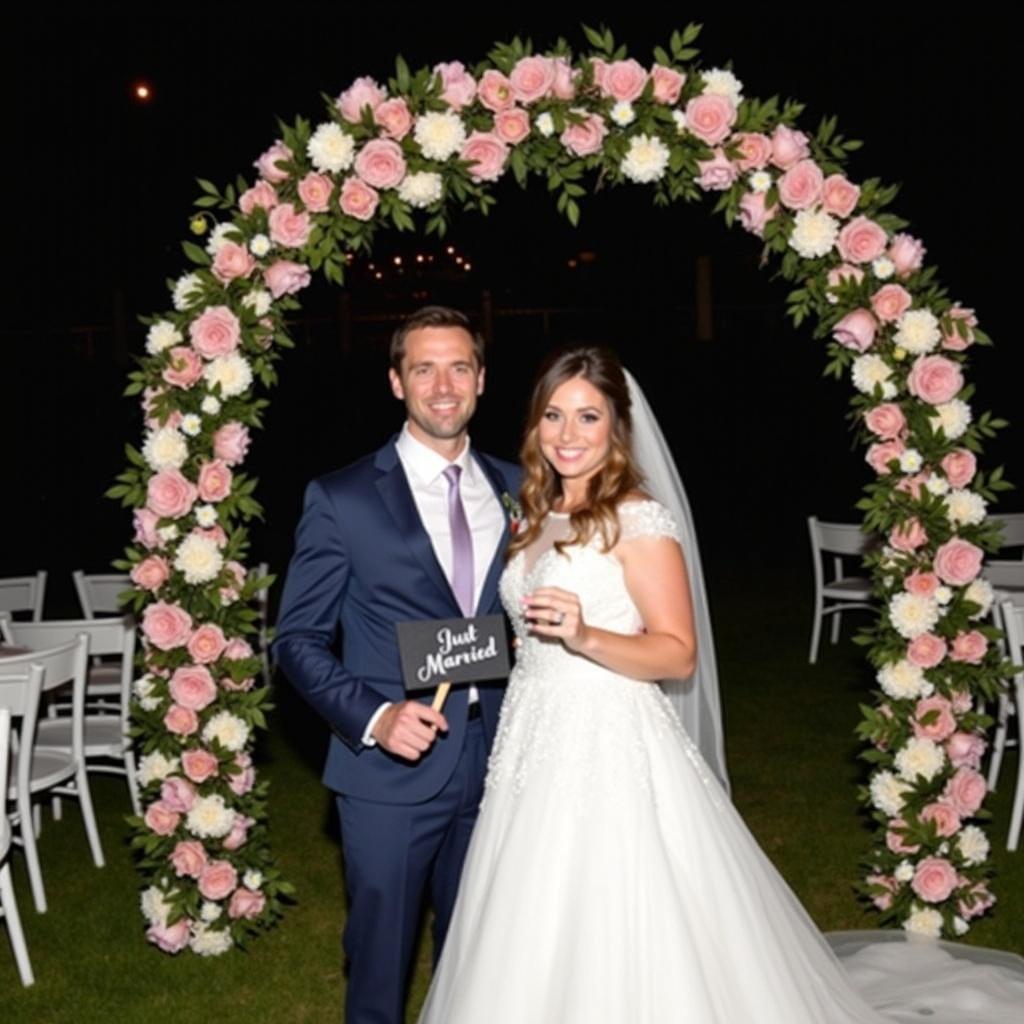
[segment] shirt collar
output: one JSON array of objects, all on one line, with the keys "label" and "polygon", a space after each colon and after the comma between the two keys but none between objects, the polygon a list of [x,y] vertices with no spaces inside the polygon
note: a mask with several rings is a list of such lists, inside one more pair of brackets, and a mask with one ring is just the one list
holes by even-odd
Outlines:
[{"label": "shirt collar", "polygon": [[408,422],[406,421],[395,444],[403,464],[425,487],[434,484],[449,465],[459,465],[466,477],[473,480],[475,473],[475,464],[470,455],[470,442],[467,435],[466,442],[458,456],[450,461],[414,437],[409,430]]}]

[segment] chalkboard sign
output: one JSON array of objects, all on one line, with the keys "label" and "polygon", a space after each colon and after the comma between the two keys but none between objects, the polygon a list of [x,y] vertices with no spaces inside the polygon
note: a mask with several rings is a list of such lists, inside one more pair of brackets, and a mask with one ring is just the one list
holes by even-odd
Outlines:
[{"label": "chalkboard sign", "polygon": [[499,615],[481,617],[401,622],[396,624],[404,682],[407,692],[430,691],[442,683],[473,683],[507,677],[509,670],[509,656],[504,616]]}]

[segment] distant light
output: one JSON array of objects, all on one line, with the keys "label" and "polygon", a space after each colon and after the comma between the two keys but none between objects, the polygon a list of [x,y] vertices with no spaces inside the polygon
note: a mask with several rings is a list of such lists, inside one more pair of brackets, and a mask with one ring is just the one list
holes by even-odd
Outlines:
[{"label": "distant light", "polygon": [[393,259],[394,264],[397,266],[402,266],[402,256],[395,256]]},{"label": "distant light", "polygon": [[383,275],[381,271],[377,271],[375,274],[375,278],[378,280],[382,279]]},{"label": "distant light", "polygon": [[132,94],[135,99],[142,103],[147,103],[152,99],[153,91],[151,87],[148,83],[140,81],[136,83],[132,86]]},{"label": "distant light", "polygon": [[424,262],[424,256],[421,254],[417,254],[416,257],[416,263],[420,263]]},{"label": "distant light", "polygon": [[376,269],[374,264],[375,263],[372,262],[368,263],[368,269],[372,271]]},{"label": "distant light", "polygon": [[455,247],[451,245],[450,245],[446,248],[446,252],[450,255],[454,254],[455,252]]},{"label": "distant light", "polygon": [[455,259],[456,264],[462,264],[464,259],[460,256],[456,256]]},{"label": "distant light", "polygon": [[575,269],[578,265],[577,260],[575,259],[570,259],[567,264],[570,269]]},{"label": "distant light", "polygon": [[463,268],[465,271],[469,271],[472,269],[472,265],[468,262],[463,263]]}]

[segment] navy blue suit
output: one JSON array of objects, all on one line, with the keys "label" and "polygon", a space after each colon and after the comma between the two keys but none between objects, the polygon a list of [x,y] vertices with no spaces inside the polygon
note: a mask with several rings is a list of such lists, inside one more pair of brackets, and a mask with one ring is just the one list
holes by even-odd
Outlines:
[{"label": "navy blue suit", "polygon": [[[290,681],[329,724],[333,734],[322,780],[338,797],[350,910],[344,940],[351,968],[346,1007],[348,1024],[399,1024],[402,1019],[409,964],[425,891],[431,889],[436,912],[435,955],[440,952],[482,786],[487,753],[495,731],[503,689],[501,685],[480,685],[480,719],[467,722],[467,689],[453,689],[443,710],[450,727],[418,762],[410,762],[361,743],[366,724],[382,702],[405,700],[395,628],[398,621],[458,617],[462,614],[424,529],[393,439],[378,452],[309,484],[277,624],[275,656]],[[498,496],[518,493],[521,471],[511,464],[472,452]],[[497,589],[509,535],[508,522],[487,574],[476,612],[483,615],[501,610]]]}]

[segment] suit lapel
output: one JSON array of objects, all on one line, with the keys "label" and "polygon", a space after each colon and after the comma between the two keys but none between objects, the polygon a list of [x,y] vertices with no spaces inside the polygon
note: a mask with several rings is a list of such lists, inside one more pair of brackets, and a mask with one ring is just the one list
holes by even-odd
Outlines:
[{"label": "suit lapel", "polygon": [[490,610],[497,600],[497,587],[500,574],[504,566],[504,555],[511,537],[509,522],[509,513],[501,499],[506,490],[505,482],[493,467],[487,457],[473,450],[472,455],[487,477],[502,508],[504,519],[503,530],[486,576],[476,611],[479,615],[481,610]]}]

